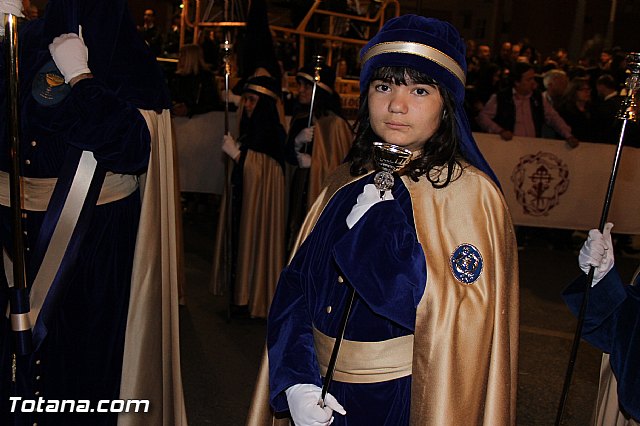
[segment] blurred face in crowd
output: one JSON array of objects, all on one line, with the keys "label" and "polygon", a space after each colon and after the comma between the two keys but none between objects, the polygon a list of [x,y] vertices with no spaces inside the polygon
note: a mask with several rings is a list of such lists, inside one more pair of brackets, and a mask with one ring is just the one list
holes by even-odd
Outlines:
[{"label": "blurred face in crowd", "polygon": [[580,86],[576,93],[576,98],[577,102],[580,102],[585,103],[590,101],[591,97],[591,89],[588,84],[585,84]]},{"label": "blurred face in crowd", "polygon": [[148,27],[153,26],[155,21],[155,15],[153,10],[149,9],[148,9],[144,11],[143,19],[144,17],[144,25]]},{"label": "blurred face in crowd", "polygon": [[312,94],[313,88],[313,84],[304,79],[298,78],[298,102],[303,105],[310,105],[311,101]]},{"label": "blurred face in crowd", "polygon": [[465,41],[466,47],[467,57],[471,56],[476,50],[476,42],[472,39],[468,39]]},{"label": "blurred face in crowd", "polygon": [[500,54],[501,58],[505,59],[505,60],[510,58],[511,54],[512,46],[510,42],[505,42],[501,44]]},{"label": "blurred face in crowd", "polygon": [[245,93],[244,95],[243,93],[244,103],[244,107],[243,105],[244,110],[249,118],[251,117],[259,101],[259,97],[257,94],[251,93]]},{"label": "blurred face in crowd", "polygon": [[514,83],[514,88],[519,95],[525,96],[529,95],[534,91],[537,86],[535,79],[535,70],[531,69],[523,73],[520,80]]},{"label": "blurred face in crowd", "polygon": [[511,56],[513,60],[518,60],[516,59],[520,56],[521,46],[517,44],[513,44],[511,50]]},{"label": "blurred face in crowd", "polygon": [[600,64],[602,65],[606,65],[610,63],[612,59],[612,55],[609,53],[605,51],[602,51],[600,55]]},{"label": "blurred face in crowd", "polygon": [[479,45],[477,49],[477,55],[479,59],[488,61],[489,59],[490,61],[491,52],[490,47],[487,45]]},{"label": "blurred face in crowd", "polygon": [[397,84],[390,81],[376,80],[371,81],[368,92],[368,102],[370,122],[372,129],[376,135],[386,142],[401,146],[413,151],[420,150],[439,128],[443,109],[443,98],[437,86],[426,84],[418,84],[407,78],[407,85]]}]

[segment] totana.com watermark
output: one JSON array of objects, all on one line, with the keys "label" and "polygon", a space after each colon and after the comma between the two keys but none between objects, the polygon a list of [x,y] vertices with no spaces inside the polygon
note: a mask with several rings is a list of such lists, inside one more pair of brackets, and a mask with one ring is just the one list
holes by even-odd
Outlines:
[{"label": "totana.com watermark", "polygon": [[11,405],[10,409],[12,413],[17,411],[25,413],[30,412],[42,413],[46,412],[53,413],[92,413],[96,412],[101,413],[137,413],[139,412],[148,413],[150,405],[149,400],[140,400],[136,399],[124,400],[99,400],[94,408],[90,400],[63,400],[45,399],[41,397],[37,399],[23,399],[22,397],[10,396]]}]

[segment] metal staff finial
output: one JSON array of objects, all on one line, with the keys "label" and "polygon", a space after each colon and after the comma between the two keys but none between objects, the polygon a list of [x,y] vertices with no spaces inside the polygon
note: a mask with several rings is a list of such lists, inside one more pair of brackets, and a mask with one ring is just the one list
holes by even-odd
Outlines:
[{"label": "metal staff finial", "polygon": [[[599,229],[602,233],[606,224],[613,193],[617,174],[620,162],[624,138],[628,121],[638,121],[638,108],[636,97],[640,88],[640,53],[629,53],[626,58],[631,73],[626,82],[627,94],[615,118],[622,120],[622,123],[615,156],[599,225]],[[555,426],[559,426],[562,420],[570,386],[582,332],[591,285],[596,267],[591,266],[587,278],[587,284],[579,313],[575,332],[561,397],[556,419]]]},{"label": "metal staff finial", "polygon": [[310,108],[308,122],[308,126],[306,127],[311,127],[312,123],[313,113],[315,101],[315,97],[318,84],[321,79],[320,72],[322,69],[322,64],[324,60],[323,56],[318,55],[313,57],[315,62],[314,69],[314,74],[313,78],[314,78]]},{"label": "metal staff finial", "polygon": [[[29,316],[30,307],[28,290],[26,280],[26,273],[24,253],[25,251],[22,227],[22,194],[20,172],[19,145],[20,141],[19,132],[20,128],[19,109],[18,101],[19,97],[18,29],[18,17],[9,13],[3,17],[5,63],[7,64],[6,77],[8,84],[7,109],[7,123],[11,162],[10,183],[10,194],[12,218],[13,242],[13,285],[10,289],[10,312],[12,328],[15,336],[16,346],[15,355],[25,355],[31,352],[31,326]],[[15,358],[14,356],[14,372],[15,370]]]},{"label": "metal staff finial", "polygon": [[638,121],[638,103],[636,96],[640,89],[640,53],[637,52],[633,53],[629,53],[626,57],[627,65],[631,75],[626,79],[625,86],[627,91],[627,95],[621,104],[621,106],[616,118],[623,120]]},{"label": "metal staff finial", "polygon": [[225,116],[224,114],[225,121],[225,125],[224,129],[225,135],[229,135],[229,98],[230,82],[229,82],[231,71],[231,65],[230,63],[232,50],[233,46],[230,40],[229,32],[227,30],[225,37],[225,41],[219,46],[223,51],[223,57],[225,73]]}]

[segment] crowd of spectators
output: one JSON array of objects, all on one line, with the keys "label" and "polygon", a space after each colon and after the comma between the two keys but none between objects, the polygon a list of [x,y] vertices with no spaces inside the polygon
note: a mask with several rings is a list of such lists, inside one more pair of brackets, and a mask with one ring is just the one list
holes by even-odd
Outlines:
[{"label": "crowd of spectators", "polygon": [[[620,49],[584,49],[584,55],[575,61],[570,60],[567,49],[561,47],[544,57],[530,41],[516,43],[506,41],[493,48],[488,44],[470,39],[466,41],[468,70],[465,105],[473,131],[497,133],[507,140],[514,136],[525,136],[564,139],[573,148],[581,142],[617,143],[616,117],[625,93],[624,84],[627,77],[625,55]],[[174,16],[167,31],[163,31],[156,25],[154,11],[150,9],[144,11],[143,22],[138,31],[158,56],[179,58],[180,15]],[[289,92],[287,77],[296,74],[299,63],[297,41],[294,36],[284,35],[274,38],[274,49],[282,71],[282,91],[286,96]],[[224,38],[221,29],[205,29],[197,41],[212,78],[223,75],[224,67],[220,46]],[[333,67],[337,76],[343,78],[357,78],[360,66],[352,59],[357,57],[357,51],[345,45],[334,51]],[[638,128],[634,123],[627,131],[627,145],[640,146]],[[503,103],[514,93],[513,99],[508,101],[507,107],[515,109],[515,117],[504,117]],[[522,107],[527,115],[523,126],[519,117]],[[311,52],[314,41],[309,39],[308,46]],[[223,109],[219,104],[212,109]],[[173,77],[168,79],[171,86]]]},{"label": "crowd of spectators", "polygon": [[[467,52],[468,70],[466,93],[466,106],[474,131],[497,133],[507,140],[514,136],[526,136],[565,139],[573,147],[580,142],[617,143],[616,115],[624,98],[626,74],[625,53],[618,49],[602,49],[596,58],[582,57],[575,62],[570,61],[566,48],[560,48],[544,59],[530,43],[501,43],[495,55],[489,45],[467,40]],[[500,98],[512,94],[515,105],[519,112],[519,99],[526,98],[527,108],[531,110],[533,126],[530,132],[507,128],[493,120],[500,121]],[[640,146],[637,125],[632,125],[627,132],[627,145]]]}]

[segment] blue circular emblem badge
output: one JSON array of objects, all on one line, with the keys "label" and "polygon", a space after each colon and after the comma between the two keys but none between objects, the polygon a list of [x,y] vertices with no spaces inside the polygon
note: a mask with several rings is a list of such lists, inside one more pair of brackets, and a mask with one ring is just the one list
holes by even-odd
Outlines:
[{"label": "blue circular emblem badge", "polygon": [[450,257],[450,267],[455,278],[460,282],[466,284],[471,284],[477,280],[481,274],[483,266],[483,261],[482,256],[476,247],[470,244],[465,243],[457,247]]},{"label": "blue circular emblem badge", "polygon": [[32,95],[38,103],[44,106],[53,106],[64,100],[71,90],[70,86],[64,82],[64,78],[53,61],[54,60],[50,60],[39,70],[34,79],[32,85]]}]

